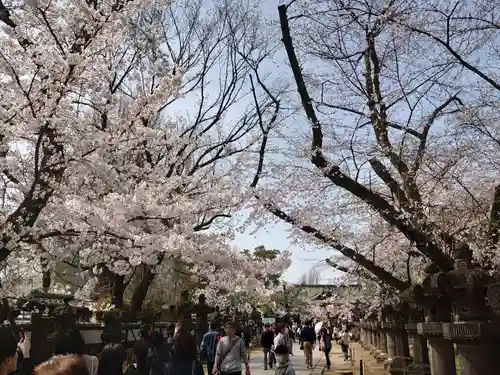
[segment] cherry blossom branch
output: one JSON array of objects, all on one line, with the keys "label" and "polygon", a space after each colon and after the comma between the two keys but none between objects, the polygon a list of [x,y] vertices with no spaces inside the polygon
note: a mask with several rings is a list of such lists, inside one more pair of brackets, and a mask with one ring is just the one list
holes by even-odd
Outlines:
[{"label": "cherry blossom branch", "polygon": [[326,259],[325,262],[330,266],[335,269],[348,274],[360,277],[367,280],[375,283],[379,283],[381,281],[375,276],[364,272],[357,267],[354,268],[354,269],[343,266],[340,265],[336,263],[331,259]]},{"label": "cherry blossom branch", "polygon": [[351,248],[341,244],[331,236],[309,225],[301,223],[297,220],[278,208],[269,202],[264,204],[264,207],[275,216],[296,228],[316,238],[326,245],[331,247],[340,252],[341,254],[359,264],[378,278],[381,282],[389,285],[400,291],[407,289],[410,285],[402,280],[398,279],[384,269]]}]

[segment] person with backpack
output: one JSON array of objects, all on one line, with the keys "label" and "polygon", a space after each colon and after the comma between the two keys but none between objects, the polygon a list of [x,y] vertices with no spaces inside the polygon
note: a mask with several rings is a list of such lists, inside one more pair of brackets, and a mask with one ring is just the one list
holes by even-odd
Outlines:
[{"label": "person with backpack", "polygon": [[242,368],[241,363],[244,362],[246,370],[245,375],[251,375],[244,342],[241,338],[236,335],[236,329],[234,323],[226,323],[226,336],[220,339],[217,345],[214,369],[213,369],[212,375],[242,375]]},{"label": "person with backpack", "polygon": [[202,361],[206,361],[208,374],[212,374],[214,366],[217,345],[220,337],[216,322],[210,322],[209,327],[209,332],[205,333],[202,339],[200,347],[200,358]]},{"label": "person with backpack", "polygon": [[348,361],[349,357],[349,347],[351,335],[347,327],[341,331],[340,336],[340,343],[342,350],[343,357],[344,361]]}]

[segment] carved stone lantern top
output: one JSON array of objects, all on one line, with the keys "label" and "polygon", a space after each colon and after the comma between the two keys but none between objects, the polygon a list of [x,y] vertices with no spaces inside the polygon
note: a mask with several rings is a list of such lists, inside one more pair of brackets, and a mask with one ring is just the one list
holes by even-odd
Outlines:
[{"label": "carved stone lantern top", "polygon": [[493,278],[481,269],[473,266],[473,255],[467,244],[460,243],[454,248],[455,269],[446,273],[447,287],[447,291],[451,297],[453,302],[453,307],[455,315],[458,320],[470,321],[477,320],[482,321],[491,317],[491,310],[487,307],[487,302],[485,297],[488,286],[494,282]]}]

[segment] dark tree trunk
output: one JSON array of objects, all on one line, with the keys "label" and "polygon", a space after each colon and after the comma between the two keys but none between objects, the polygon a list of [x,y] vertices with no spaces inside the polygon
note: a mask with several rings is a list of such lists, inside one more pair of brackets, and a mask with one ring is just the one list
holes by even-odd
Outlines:
[{"label": "dark tree trunk", "polygon": [[124,294],[126,285],[125,284],[125,276],[123,275],[111,274],[112,280],[111,279],[112,284],[111,295],[111,303],[116,307],[114,308],[123,309],[124,307]]},{"label": "dark tree trunk", "polygon": [[142,309],[143,304],[147,296],[148,291],[151,284],[154,279],[155,275],[152,271],[150,266],[143,265],[143,272],[140,280],[133,292],[131,303],[131,315],[134,316],[140,313]]}]

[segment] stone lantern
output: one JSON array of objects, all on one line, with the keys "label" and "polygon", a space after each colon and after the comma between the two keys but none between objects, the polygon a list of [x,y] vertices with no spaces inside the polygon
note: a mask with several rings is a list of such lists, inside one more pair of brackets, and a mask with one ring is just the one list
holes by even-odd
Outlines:
[{"label": "stone lantern", "polygon": [[473,265],[473,255],[467,244],[461,243],[454,248],[455,269],[446,273],[447,290],[453,301],[454,322],[443,323],[443,337],[454,342],[457,348],[461,371],[462,375],[500,374],[500,364],[497,354],[500,343],[500,327],[486,299],[488,287],[494,283],[494,278]]},{"label": "stone lantern", "polygon": [[123,332],[121,315],[120,312],[111,310],[105,313],[103,318],[104,322],[104,326],[103,331],[101,335],[101,339],[104,344],[111,343],[119,343],[124,341],[126,337]]},{"label": "stone lantern", "polygon": [[426,276],[421,285],[416,285],[413,289],[413,295],[424,308],[424,317],[425,321],[417,323],[417,333],[427,339],[429,353],[430,369],[431,374],[456,375],[455,359],[453,343],[443,337],[442,322],[450,322],[451,318],[451,300],[446,291],[446,276],[435,264],[431,263],[426,267],[425,272]]},{"label": "stone lantern", "polygon": [[204,334],[208,331],[209,325],[208,321],[208,317],[212,309],[206,304],[206,299],[204,294],[200,294],[198,298],[198,304],[194,305],[194,310],[196,314],[196,327],[197,337],[198,343],[201,343],[201,340]]},{"label": "stone lantern", "polygon": [[183,326],[190,332],[193,328],[193,321],[192,317],[193,309],[193,305],[190,299],[189,292],[190,291],[184,290],[181,295],[181,302],[178,309],[178,317]]}]

